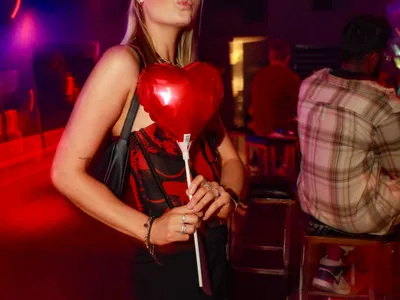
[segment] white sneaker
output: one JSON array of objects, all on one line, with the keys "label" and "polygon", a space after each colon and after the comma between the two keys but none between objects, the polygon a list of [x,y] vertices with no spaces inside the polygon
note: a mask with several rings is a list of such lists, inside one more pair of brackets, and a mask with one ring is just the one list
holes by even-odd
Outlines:
[{"label": "white sneaker", "polygon": [[351,291],[351,287],[343,277],[343,268],[342,261],[335,261],[325,258],[321,258],[320,265],[317,276],[313,279],[312,284],[317,289],[337,294],[344,295],[348,295]]}]

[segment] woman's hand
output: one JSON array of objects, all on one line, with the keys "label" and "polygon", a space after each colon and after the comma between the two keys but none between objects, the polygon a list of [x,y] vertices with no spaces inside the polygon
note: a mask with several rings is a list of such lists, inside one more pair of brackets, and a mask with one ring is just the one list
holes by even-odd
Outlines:
[{"label": "woman's hand", "polygon": [[188,241],[190,237],[201,225],[201,218],[202,214],[197,213],[196,215],[194,211],[187,210],[189,209],[185,206],[180,207],[176,207],[162,215],[162,216],[154,221],[150,234],[150,243],[157,246],[162,246],[176,242],[181,242]]},{"label": "woman's hand", "polygon": [[216,182],[208,182],[203,176],[199,175],[192,181],[191,185],[188,190],[188,195],[192,197],[190,201],[187,206],[187,208],[195,213],[201,212],[206,208],[204,215],[203,220],[208,220],[211,216],[215,215],[219,218],[224,220],[229,218],[235,206],[232,199],[230,194],[221,186]]}]

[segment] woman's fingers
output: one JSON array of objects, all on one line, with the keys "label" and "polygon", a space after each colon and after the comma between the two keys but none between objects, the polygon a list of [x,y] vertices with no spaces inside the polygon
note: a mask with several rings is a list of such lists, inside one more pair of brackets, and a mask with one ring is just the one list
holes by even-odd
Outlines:
[{"label": "woman's fingers", "polygon": [[190,237],[196,230],[196,228],[200,227],[201,223],[201,218],[195,215],[182,215],[174,215],[171,219],[170,224],[168,230],[168,237],[171,242],[187,241]]},{"label": "woman's fingers", "polygon": [[196,230],[195,226],[190,224],[175,224],[172,229],[173,229],[174,232],[181,235],[186,235],[184,234],[192,235]]},{"label": "woman's fingers", "polygon": [[172,224],[187,224],[196,226],[197,228],[200,227],[202,221],[200,217],[194,214],[178,214],[180,215],[175,215],[173,221],[172,219]]},{"label": "woman's fingers", "polygon": [[207,194],[207,198],[208,200],[211,196],[211,200],[213,196],[212,190],[218,187],[218,183],[214,182],[204,182],[202,186],[201,186],[196,190],[187,206],[189,209],[193,209]]},{"label": "woman's fingers", "polygon": [[193,195],[198,189],[198,188],[207,181],[205,179],[202,175],[198,175],[192,180],[191,184],[188,189],[188,193],[189,195]]},{"label": "woman's fingers", "polygon": [[195,212],[199,212],[203,210],[206,206],[215,200],[215,196],[212,190],[208,192],[207,192],[197,204],[193,207],[193,211]]},{"label": "woman's fingers", "polygon": [[213,215],[220,209],[225,206],[230,205],[231,198],[230,194],[224,191],[224,192],[221,193],[220,197],[215,200],[208,208],[204,215],[203,220],[207,220],[208,219]]},{"label": "woman's fingers", "polygon": [[185,206],[183,206],[176,207],[172,209],[167,213],[174,215],[181,214],[188,214],[190,215],[195,213],[195,212],[187,207],[187,205],[183,205]]}]

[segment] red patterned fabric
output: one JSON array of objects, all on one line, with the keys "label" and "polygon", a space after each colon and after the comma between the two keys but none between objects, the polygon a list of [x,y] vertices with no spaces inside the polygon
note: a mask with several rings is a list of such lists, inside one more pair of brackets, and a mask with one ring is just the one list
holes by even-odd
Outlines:
[{"label": "red patterned fabric", "polygon": [[[186,204],[189,200],[186,194],[187,187],[185,169],[184,163],[181,152],[176,142],[168,137],[162,129],[155,123],[137,132],[136,135],[144,147],[173,206],[180,206]],[[134,135],[132,133],[131,140],[131,151],[130,156],[131,166],[130,185],[134,195],[126,201],[136,209],[148,215],[159,216],[169,209],[167,202],[158,186]],[[193,142],[190,152],[192,174],[193,178],[199,174],[203,175],[208,181],[219,181],[219,169],[215,149],[218,145],[222,136],[221,131],[223,128],[218,118],[218,122],[213,121],[205,132]],[[214,147],[210,146],[214,143]]]},{"label": "red patterned fabric", "polygon": [[[130,180],[131,194],[127,197],[126,202],[138,210],[148,215],[159,216],[169,209],[168,203],[156,182],[155,177],[151,171],[138,141],[139,140],[147,154],[168,197],[174,206],[180,206],[186,204],[189,200],[186,194],[187,186],[185,167],[181,152],[176,141],[169,138],[157,124],[153,124],[131,135],[131,150],[130,154],[131,168]],[[211,239],[219,230],[217,225],[221,224],[219,220],[208,221],[209,230],[204,234],[199,234],[199,244],[202,267],[203,285],[202,289],[205,295],[200,299],[207,299],[213,294],[224,293],[225,276],[220,274],[225,274],[225,253],[218,253],[220,243],[223,248],[226,243],[224,232],[217,241],[205,247],[204,240]],[[213,119],[202,135],[193,142],[190,150],[191,168],[193,178],[200,174],[210,181],[219,181],[220,171],[216,149],[221,142],[225,132],[220,119]],[[181,252],[194,251],[193,239],[189,244],[181,244],[172,252]],[[150,258],[146,251],[143,257],[138,251],[134,259],[138,262],[143,262]],[[194,260],[186,266],[190,270],[196,269],[196,261]],[[152,268],[150,263],[146,268]],[[194,299],[193,294],[188,297]],[[214,259],[217,254],[218,259]],[[211,291],[214,286],[214,292]]]}]

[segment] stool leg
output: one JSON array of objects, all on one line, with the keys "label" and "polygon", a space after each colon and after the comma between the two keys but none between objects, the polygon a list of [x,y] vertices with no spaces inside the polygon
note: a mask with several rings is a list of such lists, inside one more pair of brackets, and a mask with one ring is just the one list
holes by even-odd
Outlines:
[{"label": "stool leg", "polygon": [[376,270],[376,266],[378,251],[378,246],[374,246],[372,247],[371,248],[372,252],[370,256],[371,258],[370,262],[369,279],[369,298],[370,300],[374,300],[376,299],[375,286],[375,282],[376,278],[375,277]]},{"label": "stool leg", "polygon": [[310,247],[309,242],[306,237],[304,237],[303,248],[302,261],[300,279],[300,292],[301,298],[302,300],[306,300],[308,299],[310,278],[311,268],[310,264],[311,260],[311,251]]},{"label": "stool leg", "polygon": [[269,151],[269,159],[268,163],[269,167],[268,170],[269,172],[269,176],[275,176],[276,174],[276,147],[271,145],[268,147]]},{"label": "stool leg", "polygon": [[296,174],[298,174],[300,173],[301,165],[301,156],[300,145],[297,141],[295,149],[295,162],[296,170]]},{"label": "stool leg", "polygon": [[286,292],[288,297],[290,295],[292,286],[291,278],[290,273],[290,263],[291,235],[291,226],[292,215],[293,208],[292,210],[292,205],[290,203],[286,206],[285,215],[285,222],[283,232],[283,254],[284,276],[284,289]]},{"label": "stool leg", "polygon": [[286,206],[285,219],[284,230],[283,251],[283,258],[284,266],[285,278],[287,279],[289,275],[290,257],[291,236],[291,227],[292,213],[293,209],[291,204],[290,204]]},{"label": "stool leg", "polygon": [[293,146],[287,146],[286,149],[287,149],[286,154],[285,153],[287,167],[288,177],[291,181],[296,182],[297,177],[296,162],[295,155],[296,157],[295,147]]},{"label": "stool leg", "polygon": [[264,163],[263,167],[264,169],[262,171],[264,176],[268,176],[269,175],[269,171],[270,163],[269,158],[268,147],[267,147],[263,149],[263,159]]},{"label": "stool leg", "polygon": [[393,299],[393,287],[394,282],[393,278],[394,274],[395,258],[395,245],[394,243],[390,243],[386,245],[385,245],[389,258],[388,266],[389,270],[388,269],[389,273],[385,280],[387,284],[386,283],[385,292],[385,299],[389,299],[389,300]]}]

